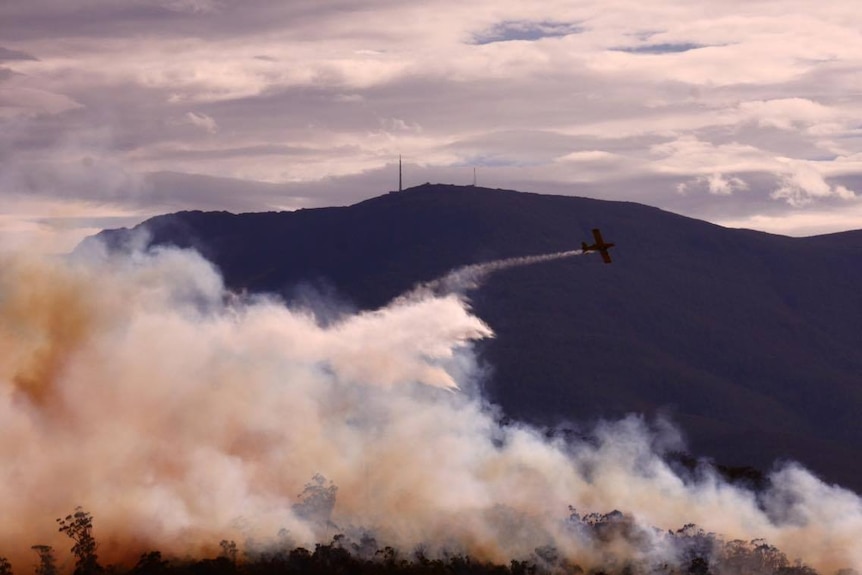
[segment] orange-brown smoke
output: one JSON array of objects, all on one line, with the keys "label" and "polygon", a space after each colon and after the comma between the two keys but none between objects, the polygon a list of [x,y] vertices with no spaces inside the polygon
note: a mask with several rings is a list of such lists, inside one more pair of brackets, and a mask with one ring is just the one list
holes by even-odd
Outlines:
[{"label": "orange-brown smoke", "polygon": [[0,262],[0,265],[15,267],[0,275],[0,315],[3,319],[0,329],[0,351],[7,360],[2,363],[4,379],[11,381],[17,392],[23,394],[29,401],[44,406],[51,396],[51,387],[60,377],[65,364],[84,343],[94,327],[100,310],[85,296],[88,289],[86,280],[61,266],[43,262],[39,263],[16,261]]},{"label": "orange-brown smoke", "polygon": [[[7,257],[0,263],[0,550],[18,569],[35,562],[30,545],[51,544],[60,552],[71,546],[56,531],[55,520],[79,506],[92,513],[102,561],[131,563],[144,551],[154,549],[183,556],[213,554],[221,538],[263,547],[285,535],[297,546],[329,541],[335,528],[367,527],[381,542],[402,548],[455,549],[498,562],[527,556],[548,544],[586,568],[600,565],[609,552],[647,562],[674,562],[677,552],[655,532],[644,528],[647,547],[619,538],[600,549],[566,523],[570,505],[583,512],[621,509],[638,525],[674,530],[690,522],[731,539],[763,539],[816,568],[862,567],[862,504],[856,494],[824,484],[796,465],[775,472],[771,492],[759,499],[706,473],[695,479],[682,480],[661,458],[662,445],[676,442],[674,430],[650,427],[636,416],[597,428],[594,441],[567,445],[525,425],[500,425],[470,384],[478,375],[471,342],[492,335],[460,296],[417,292],[377,311],[345,316],[322,326],[311,313],[264,298],[241,299],[226,292],[215,269],[193,252],[164,250],[60,260]],[[338,487],[333,508],[301,506],[303,487],[319,472]]]}]

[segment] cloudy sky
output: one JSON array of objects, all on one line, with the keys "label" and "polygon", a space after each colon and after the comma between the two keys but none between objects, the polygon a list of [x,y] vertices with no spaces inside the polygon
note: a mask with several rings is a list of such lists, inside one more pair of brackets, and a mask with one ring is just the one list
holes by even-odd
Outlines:
[{"label": "cloudy sky", "polygon": [[133,224],[150,215],[183,209],[254,211],[349,204],[396,188],[398,154],[403,155],[405,187],[425,182],[472,183],[474,167],[481,186],[642,202],[721,224],[799,236],[862,228],[862,37],[856,0],[719,0],[707,2],[608,0],[242,0],[5,0],[0,3],[0,250],[29,246],[48,251],[66,250],[95,229]]}]

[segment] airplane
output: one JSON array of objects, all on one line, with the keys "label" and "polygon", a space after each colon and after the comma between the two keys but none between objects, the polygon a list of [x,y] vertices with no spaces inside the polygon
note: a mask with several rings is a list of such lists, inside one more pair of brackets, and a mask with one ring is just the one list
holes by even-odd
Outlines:
[{"label": "airplane", "polygon": [[594,245],[588,245],[586,242],[582,242],[582,252],[596,251],[600,252],[603,260],[606,264],[610,264],[612,262],[608,249],[616,245],[613,243],[605,243],[602,237],[599,229],[593,229],[592,231],[595,241]]}]

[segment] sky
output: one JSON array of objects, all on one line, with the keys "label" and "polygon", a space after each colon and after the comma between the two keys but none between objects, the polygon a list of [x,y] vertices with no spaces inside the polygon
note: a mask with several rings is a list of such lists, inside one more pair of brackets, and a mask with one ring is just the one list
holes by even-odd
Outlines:
[{"label": "sky", "polygon": [[546,0],[540,3],[509,0],[284,0],[6,0],[0,4],[0,250],[67,251],[97,229],[132,225],[152,215],[186,209],[256,211],[347,205],[398,188],[398,156],[402,157],[405,188],[427,182],[471,184],[475,175],[479,186],[640,202],[723,225],[800,236],[862,228],[862,36],[856,2],[849,0],[724,0],[713,2],[602,0]]}]

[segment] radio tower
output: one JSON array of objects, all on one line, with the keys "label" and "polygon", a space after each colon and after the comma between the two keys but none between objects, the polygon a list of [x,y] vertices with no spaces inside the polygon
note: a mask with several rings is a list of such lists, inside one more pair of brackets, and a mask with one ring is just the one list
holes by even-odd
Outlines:
[{"label": "radio tower", "polygon": [[399,156],[399,176],[398,191],[401,192],[402,190],[402,161],[400,153]]}]

